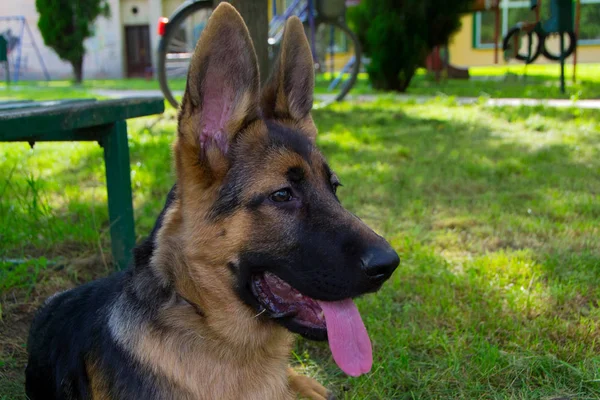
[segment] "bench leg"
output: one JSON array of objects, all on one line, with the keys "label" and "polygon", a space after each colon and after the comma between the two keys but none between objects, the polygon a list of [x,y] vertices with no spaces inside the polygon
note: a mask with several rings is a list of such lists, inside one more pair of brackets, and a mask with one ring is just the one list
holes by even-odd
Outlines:
[{"label": "bench leg", "polygon": [[105,162],[107,187],[111,242],[113,257],[117,269],[125,269],[130,261],[135,243],[134,223],[130,171],[130,165],[126,121],[119,121],[112,125],[102,141]]}]

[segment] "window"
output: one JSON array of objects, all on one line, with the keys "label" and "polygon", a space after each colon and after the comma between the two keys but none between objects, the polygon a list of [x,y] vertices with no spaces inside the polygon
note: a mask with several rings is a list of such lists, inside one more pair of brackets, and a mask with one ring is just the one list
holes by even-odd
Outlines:
[{"label": "window", "polygon": [[[588,44],[600,44],[600,0],[581,0],[580,35],[579,40],[579,44],[583,45]],[[501,4],[500,19],[500,35],[499,42],[501,42],[503,37],[510,28],[520,21],[535,21],[535,12],[530,10],[530,0],[502,0]],[[495,25],[495,11],[476,12],[474,16],[473,44],[475,48],[493,48]],[[541,19],[545,19],[549,17],[549,4],[551,0],[543,0],[540,12]]]},{"label": "window", "polygon": [[579,44],[600,44],[600,0],[582,0],[581,9],[580,25]]}]

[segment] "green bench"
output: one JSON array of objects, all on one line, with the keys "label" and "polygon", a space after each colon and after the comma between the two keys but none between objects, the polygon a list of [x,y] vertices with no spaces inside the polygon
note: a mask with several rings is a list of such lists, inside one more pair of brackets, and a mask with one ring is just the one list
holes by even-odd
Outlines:
[{"label": "green bench", "polygon": [[96,141],[103,147],[106,174],[112,255],[117,268],[124,269],[128,265],[135,242],[135,238],[129,154],[126,119],[162,113],[164,109],[164,98],[155,98],[129,98],[101,101],[91,100],[31,101],[16,101],[0,102],[0,142],[28,142],[32,146],[35,142],[48,141]]}]

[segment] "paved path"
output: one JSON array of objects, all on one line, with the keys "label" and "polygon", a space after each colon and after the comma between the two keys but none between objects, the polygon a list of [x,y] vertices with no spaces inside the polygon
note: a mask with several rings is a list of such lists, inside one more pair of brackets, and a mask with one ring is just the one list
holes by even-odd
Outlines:
[{"label": "paved path", "polygon": [[[564,108],[565,107],[571,107],[589,109],[600,109],[600,99],[580,100],[575,101],[568,99],[546,99],[514,98],[489,98],[482,103],[488,106],[544,106]],[[435,98],[434,96],[406,95],[394,95],[393,98],[396,98],[400,101],[415,101],[418,103],[424,103]],[[482,101],[480,98],[472,97],[456,97],[456,103],[463,105],[476,104]],[[357,95],[352,98],[364,101],[369,101],[373,100],[378,96],[372,95]]]},{"label": "paved path", "polygon": [[[586,109],[600,109],[600,99],[574,101],[567,99],[532,99],[510,98],[492,98],[485,100],[484,104],[490,106],[537,106],[541,105],[560,108],[571,107]],[[107,97],[117,98],[134,96],[137,97],[147,97],[162,96],[161,90],[121,90],[100,89],[92,91],[97,95]],[[415,101],[422,104],[435,98],[434,96],[396,95],[392,95],[391,98],[395,98],[401,101]],[[348,96],[348,100],[373,101],[381,96],[368,94],[366,95],[358,95]],[[475,97],[456,97],[457,103],[466,105],[479,103],[481,100]],[[175,95],[182,95],[184,91],[175,91]]]},{"label": "paved path", "polygon": [[[148,97],[163,96],[162,92],[158,89],[154,90],[126,90],[104,89],[96,89],[91,92],[100,96],[115,98],[130,97]],[[179,96],[183,95],[183,91],[174,91],[174,96]]]}]

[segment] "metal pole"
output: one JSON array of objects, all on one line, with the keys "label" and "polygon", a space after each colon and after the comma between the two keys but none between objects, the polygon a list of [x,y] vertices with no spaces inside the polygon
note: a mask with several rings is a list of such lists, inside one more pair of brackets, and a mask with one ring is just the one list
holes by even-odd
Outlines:
[{"label": "metal pole", "polygon": [[498,0],[496,7],[495,13],[495,17],[494,40],[494,63],[498,65],[499,59],[499,54],[498,56],[499,48],[499,42],[498,44],[500,33],[500,0]]},{"label": "metal pole", "polygon": [[[577,0],[576,3],[575,26],[575,40],[578,41],[579,39],[580,24],[581,6],[581,1]],[[576,81],[577,53],[578,43],[577,42],[573,53],[573,73],[572,80],[574,84]]]},{"label": "metal pole", "polygon": [[561,75],[560,80],[561,78],[561,93],[565,94],[565,78],[564,69],[565,65],[564,52],[564,32],[559,32],[560,36],[560,59]]},{"label": "metal pole", "polygon": [[47,80],[51,79],[48,71],[43,60],[43,58],[35,41],[35,39],[30,29],[26,20],[24,18],[24,23],[28,33],[31,39],[32,44],[38,57],[39,61],[41,65],[45,76]]},{"label": "metal pole", "polygon": [[19,41],[17,55],[15,62],[14,78],[13,80],[14,82],[18,82],[19,78],[20,66],[21,57],[22,53],[23,41],[25,25],[25,19],[24,17],[21,17],[16,19],[21,21],[21,28],[19,36]]}]

